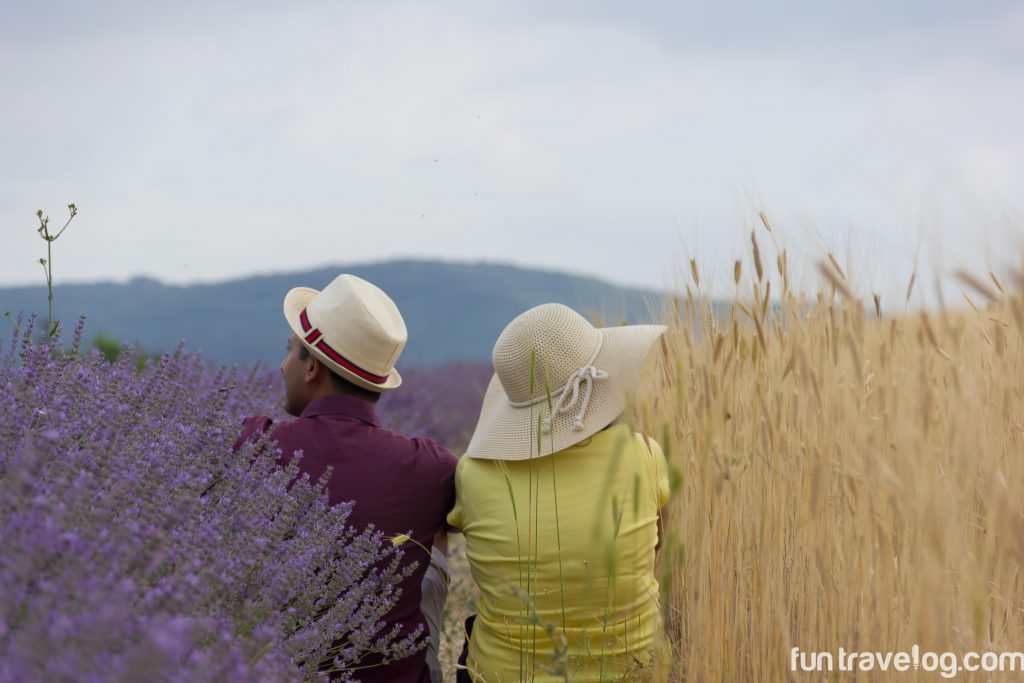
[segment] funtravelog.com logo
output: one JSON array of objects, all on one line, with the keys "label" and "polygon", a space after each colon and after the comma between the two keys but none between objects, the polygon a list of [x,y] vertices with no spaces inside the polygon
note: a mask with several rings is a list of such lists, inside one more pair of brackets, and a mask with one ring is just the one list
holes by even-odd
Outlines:
[{"label": "funtravelog.com logo", "polygon": [[879,652],[848,651],[840,647],[837,653],[803,651],[798,647],[792,647],[790,654],[790,671],[795,672],[868,672],[872,671],[891,672],[905,672],[918,670],[937,673],[944,678],[950,679],[961,673],[972,672],[1024,672],[1024,652],[969,652],[965,653],[922,651],[916,643],[909,651]]}]

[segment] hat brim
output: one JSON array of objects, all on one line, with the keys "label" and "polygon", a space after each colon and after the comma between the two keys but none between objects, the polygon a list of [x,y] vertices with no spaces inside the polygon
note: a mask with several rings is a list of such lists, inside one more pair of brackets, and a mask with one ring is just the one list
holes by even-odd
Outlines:
[{"label": "hat brim", "polygon": [[512,407],[496,373],[492,378],[484,397],[478,422],[466,452],[468,457],[499,460],[522,460],[558,452],[592,436],[612,422],[626,409],[628,393],[636,389],[651,348],[668,328],[663,325],[632,325],[601,329],[603,341],[600,351],[593,364],[596,368],[608,373],[609,379],[595,382],[591,402],[583,418],[583,429],[577,431],[572,426],[573,414],[562,414],[554,419],[549,433],[538,436],[539,421],[549,413],[548,401],[544,400],[527,407]]},{"label": "hat brim", "polygon": [[378,384],[368,381],[334,361],[317,348],[309,344],[305,340],[306,333],[302,328],[299,315],[320,292],[306,287],[298,287],[290,290],[286,295],[283,302],[283,313],[288,324],[304,346],[321,362],[344,379],[355,385],[373,392],[384,392],[398,388],[402,382],[401,374],[394,367],[388,375],[386,382],[382,384]]}]

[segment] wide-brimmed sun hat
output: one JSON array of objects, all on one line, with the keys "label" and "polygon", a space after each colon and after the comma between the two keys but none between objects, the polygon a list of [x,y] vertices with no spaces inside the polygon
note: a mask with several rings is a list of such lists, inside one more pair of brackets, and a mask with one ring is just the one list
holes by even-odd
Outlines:
[{"label": "wide-brimmed sun hat", "polygon": [[[597,433],[621,414],[627,406],[627,394],[636,388],[649,352],[657,340],[668,328],[663,325],[634,325],[598,329],[569,307],[559,304],[545,304],[528,310],[509,323],[496,342],[492,356],[495,373],[485,394],[478,423],[466,453],[469,457],[500,460],[522,460],[563,450]],[[540,432],[540,447],[538,451],[538,428]]]},{"label": "wide-brimmed sun hat", "polygon": [[292,288],[285,296],[283,306],[285,318],[302,343],[326,366],[343,378],[360,387],[377,392],[392,390],[401,385],[402,378],[394,366],[407,341],[407,329],[397,306],[382,290],[367,281],[350,274],[341,274],[321,291],[305,287]]}]

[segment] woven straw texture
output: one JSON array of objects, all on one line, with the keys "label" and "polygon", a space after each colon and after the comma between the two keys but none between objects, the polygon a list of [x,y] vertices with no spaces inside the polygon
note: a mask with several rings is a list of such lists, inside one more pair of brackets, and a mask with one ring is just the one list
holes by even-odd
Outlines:
[{"label": "woven straw texture", "polygon": [[[620,415],[626,407],[627,394],[637,386],[650,348],[667,328],[660,325],[639,325],[597,329],[572,309],[560,304],[545,304],[529,310],[512,321],[497,339],[492,356],[495,372],[485,394],[480,416],[466,455],[477,458],[515,460],[546,455],[565,449],[593,435]],[[578,397],[550,419],[550,429],[545,431],[544,419],[551,416],[550,408],[557,406],[563,389],[572,393],[574,373],[587,366],[591,359],[595,371],[607,374],[607,378],[584,380],[577,389]],[[579,429],[573,424],[585,402],[586,406]],[[591,383],[589,400],[585,400],[587,380]]]}]

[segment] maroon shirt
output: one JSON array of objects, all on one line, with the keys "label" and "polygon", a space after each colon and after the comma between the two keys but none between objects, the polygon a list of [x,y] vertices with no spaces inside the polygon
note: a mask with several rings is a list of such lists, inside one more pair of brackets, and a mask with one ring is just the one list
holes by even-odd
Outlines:
[{"label": "maroon shirt", "polygon": [[[329,465],[335,468],[327,487],[330,504],[355,501],[348,523],[360,531],[371,523],[388,536],[410,533],[417,543],[429,550],[434,534],[446,527],[445,517],[455,502],[454,476],[457,457],[430,439],[404,437],[382,428],[371,403],[343,395],[331,395],[313,400],[297,419],[276,424],[268,417],[247,417],[235,448],[270,428],[282,451],[282,461],[287,464],[296,449],[304,451],[298,467],[315,483]],[[403,636],[425,623],[420,607],[422,578],[429,565],[429,554],[411,541],[402,546],[408,563],[418,559],[419,565],[412,575],[401,584],[402,593],[397,605],[386,617],[382,633],[386,633],[397,623],[403,624]],[[384,681],[430,683],[424,649],[412,656],[385,666],[376,666],[358,671],[357,678],[365,682]]]}]

